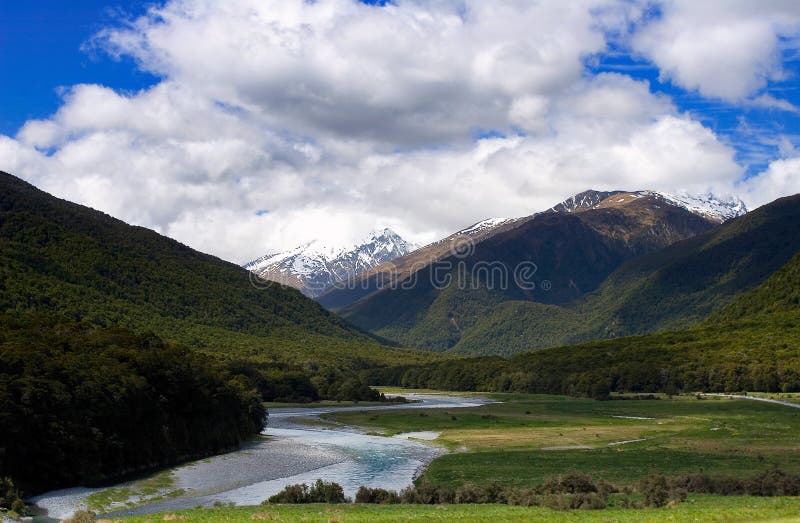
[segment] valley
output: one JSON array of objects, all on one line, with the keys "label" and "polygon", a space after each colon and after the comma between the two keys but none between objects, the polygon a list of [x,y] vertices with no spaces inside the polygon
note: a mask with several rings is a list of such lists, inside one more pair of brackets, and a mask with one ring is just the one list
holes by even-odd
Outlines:
[{"label": "valley", "polygon": [[[669,477],[704,475],[715,478],[744,478],[776,469],[792,474],[800,473],[800,449],[794,436],[800,427],[800,409],[748,400],[695,395],[669,397],[665,395],[646,396],[622,395],[603,402],[559,396],[492,394],[487,397],[493,401],[482,405],[465,395],[462,400],[444,396],[428,405],[429,396],[415,396],[423,391],[384,389],[385,393],[400,393],[425,400],[413,406],[324,408],[316,411],[330,426],[302,428],[325,446],[325,441],[340,434],[343,427],[356,427],[370,441],[385,440],[390,447],[401,444],[396,435],[429,431],[439,436],[430,441],[411,444],[432,449],[433,460],[416,483],[456,489],[471,484],[527,487],[576,470],[612,483],[624,492],[635,487],[639,480],[657,470]],[[300,475],[239,489],[239,497],[223,493],[180,501],[181,497],[132,510],[147,512],[157,509],[194,521],[237,521],[265,515],[285,521],[387,521],[412,518],[417,521],[435,521],[442,517],[474,522],[491,516],[504,521],[579,521],[640,521],[712,517],[722,521],[771,521],[789,516],[800,507],[797,497],[718,496],[690,491],[686,500],[668,508],[642,510],[620,506],[628,494],[611,494],[610,508],[600,511],[561,512],[541,507],[523,507],[495,504],[455,505],[256,505],[286,482],[311,482],[317,478],[340,482],[351,497],[358,482],[398,489],[403,481],[395,474],[381,475],[335,465]],[[306,409],[275,410],[280,420],[310,416]],[[201,503],[209,507],[213,499],[250,506],[221,506],[184,511],[179,508]],[[353,449],[362,445],[362,436],[351,435],[346,444]],[[361,455],[362,466],[375,467],[374,459]],[[123,519],[139,523],[154,515],[142,515]],[[787,401],[797,400],[797,395],[783,395]],[[276,431],[278,439],[294,436]],[[437,455],[436,446],[449,450]],[[391,455],[404,456],[396,450]]]},{"label": "valley", "polygon": [[74,2],[0,2],[0,351],[0,523],[507,522],[639,522],[800,523],[800,0],[511,0],[89,0]]}]

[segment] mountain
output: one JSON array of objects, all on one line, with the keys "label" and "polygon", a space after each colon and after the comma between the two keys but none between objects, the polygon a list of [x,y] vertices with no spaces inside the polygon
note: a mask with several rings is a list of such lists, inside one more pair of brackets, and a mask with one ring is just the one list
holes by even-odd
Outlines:
[{"label": "mountain", "polygon": [[495,235],[517,227],[542,214],[563,213],[576,213],[603,207],[621,206],[633,199],[641,199],[654,205],[662,204],[672,207],[679,207],[714,223],[721,223],[747,213],[744,203],[735,198],[721,199],[709,194],[697,196],[677,195],[654,191],[602,191],[588,190],[571,197],[543,212],[519,218],[492,218],[478,222],[443,239],[363,273],[349,280],[347,285],[339,285],[330,289],[316,299],[329,310],[337,311],[382,289],[395,286],[405,280],[415,272],[459,250],[471,250],[479,243]]},{"label": "mountain", "polygon": [[391,287],[405,280],[418,270],[451,254],[455,250],[471,249],[474,245],[499,232],[512,228],[525,219],[491,218],[476,223],[442,239],[366,271],[330,289],[325,293],[318,297],[318,301],[328,309],[336,311],[382,289]]},{"label": "mountain", "polygon": [[732,302],[739,294],[760,284],[800,250],[800,196],[781,199],[694,237],[630,260],[611,273],[594,292],[572,302],[547,307],[531,302],[509,302],[496,307],[482,317],[452,351],[466,354],[511,354],[534,348],[542,348],[604,338],[611,338],[687,327],[698,322]]},{"label": "mountain", "polygon": [[374,232],[365,239],[352,245],[344,246],[330,245],[321,240],[312,241],[285,252],[266,255],[245,265],[244,268],[252,272],[262,279],[273,281],[298,289],[309,297],[316,298],[338,283],[347,281],[386,262],[389,262],[416,249],[416,245],[403,239],[391,229],[386,228],[378,232]]},{"label": "mountain", "polygon": [[551,208],[550,211],[571,213],[604,207],[612,207],[619,204],[623,204],[632,199],[660,200],[666,204],[683,208],[695,214],[717,223],[722,223],[748,213],[744,202],[733,196],[723,200],[710,193],[700,195],[676,194],[649,190],[632,192],[618,191],[596,191],[590,190],[578,194],[566,200]]},{"label": "mountain", "polygon": [[136,332],[152,332],[165,339],[183,343],[199,350],[225,358],[241,357],[274,365],[326,365],[344,368],[417,358],[413,353],[386,348],[293,289],[279,285],[254,285],[248,270],[195,250],[147,229],[130,225],[92,209],[56,198],[7,173],[0,173],[0,312],[28,312],[55,313],[78,321],[89,321],[96,325],[128,327]]},{"label": "mountain", "polygon": [[607,399],[610,392],[663,393],[697,392],[738,393],[745,391],[776,392],[800,392],[800,256],[799,252],[762,283],[736,297],[727,305],[700,323],[689,328],[652,334],[619,338],[524,352],[508,360],[495,357],[480,357],[380,372],[373,377],[386,384],[402,384],[409,387],[455,390],[482,390],[577,395]]},{"label": "mountain", "polygon": [[767,392],[800,392],[800,252],[760,284],[748,291],[741,293],[727,305],[694,327],[654,334],[590,342],[576,346],[534,351],[520,355],[511,360],[512,367],[528,374],[528,382],[551,392],[570,389],[577,393],[591,394],[591,388],[599,386],[605,390],[631,390],[645,392],[709,391],[718,392],[762,391]]},{"label": "mountain", "polygon": [[[404,345],[439,351],[452,350],[498,307],[508,312],[507,302],[532,303],[539,318],[546,322],[551,316],[553,307],[566,305],[596,290],[610,274],[627,261],[714,228],[720,220],[697,212],[653,192],[622,192],[600,193],[592,191],[578,196],[548,211],[510,222],[463,249],[445,249],[446,254],[409,275],[399,284],[381,289],[342,309],[342,315],[359,327]],[[556,342],[545,330],[540,331],[544,343]],[[566,317],[555,321],[560,325],[570,322]],[[530,341],[524,336],[516,341],[522,345]],[[513,332],[504,320],[504,332]]]},{"label": "mountain", "polygon": [[612,196],[624,193],[624,191],[602,191],[588,190],[574,195],[554,206],[549,210],[553,212],[561,212],[572,213],[595,208],[603,201]]},{"label": "mountain", "polygon": [[[745,391],[778,392],[800,392],[800,251],[761,283],[733,297],[730,302],[697,324],[687,328],[637,336],[631,336],[523,352],[508,359],[496,357],[477,357],[410,368],[378,370],[373,378],[385,384],[402,384],[408,387],[453,390],[484,390],[577,395],[607,399],[609,392],[665,393],[696,392],[741,393]],[[787,207],[800,205],[800,195],[775,201],[767,210],[777,218]],[[517,317],[517,323],[525,323],[526,317]],[[758,217],[760,208],[751,215]],[[797,227],[797,221],[786,225]],[[758,221],[770,219],[762,215]],[[728,231],[734,237],[737,231]]]}]

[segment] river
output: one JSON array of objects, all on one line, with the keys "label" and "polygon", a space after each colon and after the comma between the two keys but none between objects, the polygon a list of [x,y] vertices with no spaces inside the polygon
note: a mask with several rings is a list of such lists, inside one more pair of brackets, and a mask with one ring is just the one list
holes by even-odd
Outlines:
[{"label": "river", "polygon": [[[431,460],[445,452],[442,448],[423,442],[436,437],[436,433],[421,432],[389,437],[365,434],[356,427],[321,427],[302,423],[329,412],[352,410],[362,411],[417,408],[460,408],[481,405],[488,401],[482,398],[435,395],[407,394],[407,398],[417,403],[367,406],[296,408],[270,408],[267,429],[262,433],[268,437],[244,445],[240,450],[172,468],[173,485],[143,496],[132,495],[126,500],[113,503],[107,515],[118,516],[142,514],[212,505],[216,503],[234,503],[238,505],[255,505],[291,484],[312,482],[318,478],[339,483],[347,496],[353,496],[360,485],[398,490],[410,485],[413,479]],[[88,495],[103,490],[78,487],[45,493],[30,499],[47,518],[62,519],[69,518],[74,511],[85,507]],[[128,482],[114,487],[135,491],[137,482]]]}]

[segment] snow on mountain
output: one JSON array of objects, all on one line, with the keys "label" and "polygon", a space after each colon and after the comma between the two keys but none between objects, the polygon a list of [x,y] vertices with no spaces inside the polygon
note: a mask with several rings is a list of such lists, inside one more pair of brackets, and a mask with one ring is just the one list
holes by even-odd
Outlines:
[{"label": "snow on mountain", "polygon": [[600,191],[588,190],[575,195],[560,203],[551,208],[550,211],[555,212],[564,212],[569,213],[578,212],[584,210],[596,208],[602,202],[611,196],[625,192],[623,191]]},{"label": "snow on mountain", "polygon": [[489,218],[479,222],[456,233],[456,235],[473,235],[482,231],[496,227],[514,220],[510,218]]},{"label": "snow on mountain", "polygon": [[642,191],[642,193],[648,194],[652,194],[665,200],[672,204],[686,209],[693,213],[721,223],[722,222],[744,215],[748,212],[744,202],[734,197],[720,198],[710,193],[700,195],[678,194],[674,194],[652,191]]},{"label": "snow on mountain", "polygon": [[620,203],[628,201],[632,198],[643,198],[650,197],[687,210],[706,219],[720,223],[745,214],[748,210],[742,201],[734,197],[720,198],[710,193],[699,195],[691,195],[687,193],[680,193],[676,194],[650,190],[630,192],[620,191],[612,191],[606,192],[589,190],[573,196],[550,209],[553,212],[564,212],[571,213],[610,205],[616,202]]},{"label": "snow on mountain", "polygon": [[268,254],[243,266],[262,278],[278,282],[298,289],[309,297],[316,298],[335,284],[352,278],[365,271],[409,253],[418,247],[414,244],[407,241],[388,228],[381,231],[375,231],[362,240],[346,245],[328,243],[320,239],[309,242],[284,252]]}]

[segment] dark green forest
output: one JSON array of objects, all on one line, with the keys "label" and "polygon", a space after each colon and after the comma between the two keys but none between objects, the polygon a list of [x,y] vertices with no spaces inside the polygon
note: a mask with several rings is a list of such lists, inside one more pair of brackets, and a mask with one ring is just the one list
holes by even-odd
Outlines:
[{"label": "dark green forest", "polygon": [[0,476],[10,476],[27,495],[52,488],[99,483],[114,478],[232,449],[262,430],[266,417],[261,399],[244,376],[235,374],[184,347],[168,343],[151,334],[137,335],[121,327],[98,327],[49,315],[10,316],[0,315],[0,439]]}]

